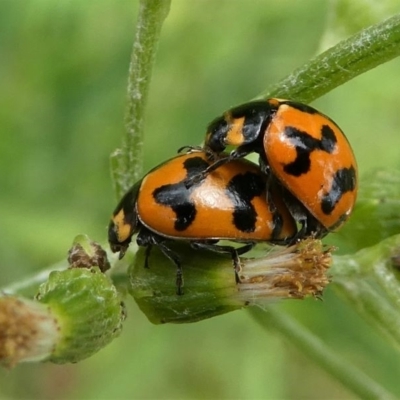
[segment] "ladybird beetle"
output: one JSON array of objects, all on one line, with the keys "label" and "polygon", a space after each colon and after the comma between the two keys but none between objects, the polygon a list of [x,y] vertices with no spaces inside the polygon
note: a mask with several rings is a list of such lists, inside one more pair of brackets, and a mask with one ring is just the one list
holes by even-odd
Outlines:
[{"label": "ladybird beetle", "polygon": [[357,164],[350,145],[341,129],[328,117],[308,105],[288,100],[272,98],[266,101],[256,101],[247,103],[231,109],[209,124],[205,141],[205,151],[218,154],[230,145],[238,147],[225,158],[220,158],[208,167],[206,171],[188,181],[187,186],[201,179],[224,163],[247,155],[252,152],[260,154],[260,167],[272,180],[277,179],[288,191],[284,199],[293,216],[302,226],[297,238],[313,234],[317,237],[322,237],[342,225],[351,213],[357,196]]},{"label": "ladybird beetle", "polygon": [[[169,240],[187,240],[195,248],[203,248],[222,253],[231,254],[238,282],[237,272],[240,268],[239,256],[252,248],[256,242],[265,241],[273,243],[285,243],[297,234],[297,226],[281,199],[279,191],[283,188],[278,184],[271,188],[271,194],[267,197],[267,178],[256,164],[244,159],[233,160],[207,175],[202,181],[186,188],[185,180],[205,171],[211,164],[205,152],[193,151],[177,156],[154,168],[130,189],[121,200],[112,215],[108,233],[111,250],[119,253],[120,259],[124,256],[133,235],[138,232],[137,245],[146,247],[145,267],[148,265],[148,258],[152,245],[158,246],[165,256],[169,258],[177,267],[177,292],[181,294],[182,276],[181,263],[178,255],[173,252],[165,242]],[[230,246],[216,244],[220,240],[228,240],[245,243],[242,247],[237,248]],[[270,196],[273,200],[273,206],[268,205],[267,200]]]}]

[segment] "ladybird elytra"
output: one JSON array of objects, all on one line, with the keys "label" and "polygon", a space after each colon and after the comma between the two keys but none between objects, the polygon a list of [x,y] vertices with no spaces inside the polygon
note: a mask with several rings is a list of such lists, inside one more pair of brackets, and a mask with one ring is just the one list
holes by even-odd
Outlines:
[{"label": "ladybird elytra", "polygon": [[297,103],[289,102],[281,104],[265,131],[263,142],[268,164],[274,174],[284,186],[288,188],[320,223],[328,230],[332,230],[345,221],[350,214],[354,205],[357,191],[357,170],[355,157],[345,135],[335,123],[329,118],[308,106],[297,107]]},{"label": "ladybird elytra", "polygon": [[[297,222],[311,225],[301,231],[307,235],[312,233],[310,229],[315,228],[317,236],[322,237],[329,231],[334,230],[344,223],[350,214],[356,200],[358,180],[356,160],[352,149],[343,132],[331,119],[310,106],[292,101],[280,99],[270,99],[266,101],[256,101],[244,104],[227,111],[222,117],[217,118],[210,123],[206,134],[205,149],[219,154],[230,144],[238,147],[226,158],[226,162],[245,156],[253,151],[260,155],[260,167],[267,174],[274,177],[293,194],[294,198],[286,201],[288,208],[295,211]],[[202,177],[224,164],[220,160],[209,167]],[[309,216],[314,216],[318,223],[309,223],[313,219]],[[300,205],[304,207],[304,211],[300,212]],[[192,178],[192,182],[200,180]]]},{"label": "ladybird elytra", "polygon": [[[204,240],[224,238],[239,241],[246,241],[283,240],[293,235],[295,229],[293,221],[289,217],[284,218],[279,231],[276,230],[276,219],[281,218],[279,214],[274,215],[266,201],[266,181],[256,165],[246,160],[237,160],[223,166],[207,176],[201,183],[188,189],[185,185],[185,179],[206,169],[210,165],[204,153],[196,152],[179,156],[163,164],[161,168],[155,169],[144,178],[139,192],[136,207],[138,217],[141,223],[149,229],[166,237],[175,239]],[[284,205],[280,204],[279,213],[285,212]]]}]

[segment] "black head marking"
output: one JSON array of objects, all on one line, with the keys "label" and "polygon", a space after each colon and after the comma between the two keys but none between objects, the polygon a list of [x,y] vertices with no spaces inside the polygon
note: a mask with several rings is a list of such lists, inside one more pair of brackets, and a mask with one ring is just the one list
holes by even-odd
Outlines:
[{"label": "black head marking", "polygon": [[[122,198],[113,213],[113,215],[108,228],[108,239],[112,252],[120,252],[120,258],[122,258],[129,245],[132,236],[139,228],[136,207],[136,203],[142,182],[142,179],[129,189],[129,190]],[[128,237],[120,238],[119,224],[113,219],[122,212],[123,217],[123,221],[119,221],[119,222],[130,227]]]},{"label": "black head marking", "polygon": [[306,104],[297,102],[290,100],[284,100],[280,102],[280,105],[284,105],[284,104],[289,106],[304,113],[311,114],[311,115],[315,114],[319,114],[321,113],[312,107]]},{"label": "black head marking", "polygon": [[211,122],[207,128],[208,135],[209,135],[206,145],[213,151],[217,152],[221,152],[225,149],[226,145],[225,145],[224,141],[230,128],[230,126],[225,116],[217,118]]},{"label": "black head marking", "polygon": [[343,195],[347,192],[352,191],[356,188],[356,174],[355,169],[352,165],[350,168],[344,168],[337,171],[333,178],[331,190],[322,197],[321,206],[323,213],[327,215],[331,214],[334,209],[336,205],[340,200]]},{"label": "black head marking", "polygon": [[197,211],[194,203],[190,198],[191,193],[202,183],[194,184],[188,189],[185,184],[186,179],[190,178],[204,171],[208,167],[208,163],[200,157],[192,157],[184,161],[183,165],[187,172],[186,177],[180,182],[173,184],[164,185],[154,190],[153,195],[154,198],[157,203],[170,207],[176,214],[176,219],[174,227],[177,231],[183,231],[189,227],[196,217]]},{"label": "black head marking", "polygon": [[240,105],[229,110],[221,117],[217,118],[210,123],[207,130],[208,133],[205,145],[215,152],[221,152],[226,148],[228,135],[233,126],[237,122],[236,120],[243,118],[242,132],[243,138],[243,142],[241,146],[250,144],[254,147],[256,140],[261,146],[262,138],[262,133],[271,120],[277,109],[266,101],[254,101]]},{"label": "black head marking", "polygon": [[234,108],[230,112],[233,119],[241,118],[244,117],[243,128],[242,132],[244,140],[244,145],[248,144],[255,145],[256,140],[262,142],[262,135],[259,135],[264,131],[264,127],[269,124],[276,110],[268,101],[254,101],[252,102],[246,103]]},{"label": "black head marking", "polygon": [[284,165],[284,171],[288,174],[294,176],[299,176],[308,172],[311,166],[310,155],[314,150],[320,150],[331,154],[334,150],[337,142],[336,137],[332,129],[327,125],[323,125],[321,129],[321,139],[316,139],[308,134],[307,132],[301,131],[293,127],[286,127],[284,135],[292,142],[295,147],[296,153],[296,159],[292,162]]},{"label": "black head marking", "polygon": [[233,203],[234,204],[233,223],[237,229],[243,232],[254,232],[256,225],[257,213],[251,201],[254,197],[259,196],[263,193],[266,184],[262,177],[256,174],[247,171],[245,174],[240,174],[233,177],[227,186],[226,193]]}]

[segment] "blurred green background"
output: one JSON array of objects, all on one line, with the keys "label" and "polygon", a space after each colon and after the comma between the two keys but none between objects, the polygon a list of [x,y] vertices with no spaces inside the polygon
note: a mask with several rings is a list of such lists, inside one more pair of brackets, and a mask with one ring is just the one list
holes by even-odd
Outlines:
[{"label": "blurred green background", "polygon": [[[109,174],[109,154],[120,145],[125,107],[127,73],[138,6],[137,1],[5,0],[0,3],[0,217],[0,285],[11,283],[63,259],[75,235],[83,232],[104,243],[109,216],[116,203]],[[121,337],[95,356],[76,365],[24,364],[10,371],[0,370],[0,399],[172,399],[179,398],[348,399],[354,397],[301,354],[272,334],[267,336],[244,311],[185,326],[152,326],[132,302],[128,301],[128,319]],[[148,104],[145,145],[145,170],[174,155],[179,146],[201,143],[207,122],[226,109],[250,99],[317,53],[328,21],[331,17],[329,3],[319,0],[217,0],[173,0],[170,14],[163,28]],[[361,176],[376,168],[400,168],[400,74],[400,60],[395,60],[369,72],[318,100],[314,105],[335,120],[347,134],[358,159]],[[275,305],[292,314],[333,348],[399,396],[400,357],[387,343],[328,289],[322,302],[313,300],[284,302]],[[338,234],[329,242],[341,243]]]}]

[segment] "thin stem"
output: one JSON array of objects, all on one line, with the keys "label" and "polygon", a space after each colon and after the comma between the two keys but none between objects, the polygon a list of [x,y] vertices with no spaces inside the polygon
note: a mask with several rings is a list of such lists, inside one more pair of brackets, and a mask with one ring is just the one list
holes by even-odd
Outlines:
[{"label": "thin stem", "polygon": [[351,365],[334,351],[327,346],[317,337],[300,325],[294,319],[271,307],[266,310],[261,310],[253,307],[250,311],[255,320],[265,329],[273,329],[278,332],[290,343],[301,350],[318,365],[323,368],[350,390],[361,398],[366,399],[393,399],[396,398],[368,376],[358,369]]},{"label": "thin stem", "polygon": [[400,321],[398,309],[393,306],[392,302],[381,293],[370,283],[363,279],[347,279],[344,277],[341,279],[335,279],[334,286],[340,293],[352,306],[361,316],[371,323],[377,328],[400,350]]},{"label": "thin stem", "polygon": [[399,312],[400,288],[398,279],[391,264],[391,256],[399,252],[400,244],[400,235],[396,235],[385,240],[374,246],[360,250],[356,254],[335,257],[331,271],[333,278],[332,284],[340,293],[363,317],[371,322],[382,332],[400,349],[400,316]]},{"label": "thin stem", "polygon": [[376,280],[385,293],[390,299],[392,303],[397,309],[397,314],[400,310],[400,285],[398,277],[393,271],[393,268],[391,269],[388,268],[387,263],[381,263],[378,265],[376,265],[373,271],[375,276]]},{"label": "thin stem", "polygon": [[114,189],[119,199],[142,175],[144,120],[145,111],[154,61],[162,25],[169,12],[170,0],[140,0],[138,19],[129,70],[126,116],[125,120],[126,130],[123,140],[122,148],[115,151],[111,156],[111,171],[114,183]]},{"label": "thin stem", "polygon": [[321,54],[266,90],[259,97],[263,98],[276,97],[289,98],[307,103],[314,100],[355,77],[400,55],[400,14],[397,14],[383,22],[372,26],[339,43]]},{"label": "thin stem", "polygon": [[32,275],[27,278],[17,281],[6,286],[0,288],[0,294],[5,294],[10,295],[15,294],[31,296],[33,294],[37,292],[39,285],[47,280],[49,275],[53,271],[57,271],[62,270],[67,268],[68,264],[66,259],[55,264]]},{"label": "thin stem", "polygon": [[[399,253],[400,245],[400,235],[395,235],[383,241],[376,245],[363,249],[352,255],[336,256],[333,257],[333,265],[330,271],[333,276],[333,284],[337,284],[341,287],[341,291],[350,291],[349,295],[355,302],[358,293],[362,302],[366,304],[369,302],[369,294],[373,295],[369,288],[364,291],[360,281],[369,278],[379,285],[382,293],[376,295],[381,297],[385,296],[396,309],[393,315],[395,318],[388,318],[387,321],[381,321],[385,325],[393,325],[399,328],[398,344],[400,344],[400,284],[391,260],[392,256]],[[387,314],[383,310],[376,310],[380,318],[385,318]],[[372,306],[377,307],[379,302]]]},{"label": "thin stem", "polygon": [[[393,267],[392,257],[399,255],[400,245],[400,235],[396,235],[380,243],[379,250],[380,259],[375,260],[373,270],[372,268],[373,276],[380,287],[391,302],[392,305],[396,308],[397,314],[400,312],[400,285],[398,272],[394,266]],[[391,204],[389,206],[392,210],[393,205]],[[399,318],[396,314],[396,318],[399,319]]]}]

